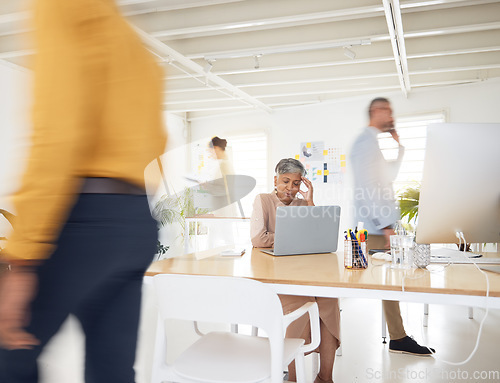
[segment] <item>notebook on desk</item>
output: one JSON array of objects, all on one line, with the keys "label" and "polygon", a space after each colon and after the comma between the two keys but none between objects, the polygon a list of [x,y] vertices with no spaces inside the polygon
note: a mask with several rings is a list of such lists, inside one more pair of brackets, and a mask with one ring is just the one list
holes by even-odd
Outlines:
[{"label": "notebook on desk", "polygon": [[274,247],[272,250],[261,250],[264,252],[276,256],[321,253],[337,252],[341,208],[338,206],[283,206],[277,208]]}]

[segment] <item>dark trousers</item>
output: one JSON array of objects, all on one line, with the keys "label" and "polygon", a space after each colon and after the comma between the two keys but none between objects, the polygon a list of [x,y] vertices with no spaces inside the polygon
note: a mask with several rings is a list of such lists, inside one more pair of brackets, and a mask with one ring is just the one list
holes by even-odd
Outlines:
[{"label": "dark trousers", "polygon": [[59,329],[69,314],[75,315],[81,323],[86,338],[85,379],[86,383],[133,383],[135,379],[134,365],[140,309],[142,278],[156,251],[157,227],[150,214],[146,196],[110,194],[81,194],[60,235],[55,253],[37,269],[39,281],[38,293],[32,304],[31,322],[26,329],[38,338],[42,344],[31,350],[0,350],[0,383],[38,383],[37,359],[46,344]]}]

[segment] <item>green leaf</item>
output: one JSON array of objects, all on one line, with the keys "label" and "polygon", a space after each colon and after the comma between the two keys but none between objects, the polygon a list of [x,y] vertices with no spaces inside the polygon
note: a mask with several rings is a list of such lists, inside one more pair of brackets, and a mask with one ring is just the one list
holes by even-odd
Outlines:
[{"label": "green leaf", "polygon": [[401,216],[402,219],[406,217],[408,224],[412,221],[416,221],[418,214],[419,203],[420,191],[420,184],[413,187],[408,187],[399,193],[399,201]]}]

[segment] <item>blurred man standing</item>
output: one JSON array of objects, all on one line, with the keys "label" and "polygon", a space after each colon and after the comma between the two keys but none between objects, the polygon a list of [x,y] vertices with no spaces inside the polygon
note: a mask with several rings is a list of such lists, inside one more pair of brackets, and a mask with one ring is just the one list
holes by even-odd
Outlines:
[{"label": "blurred man standing", "polygon": [[20,189],[14,196],[15,214],[14,232],[3,255],[12,267],[0,280],[0,383],[38,382],[37,357],[70,313],[80,320],[86,339],[85,373],[87,383],[134,382],[134,365],[143,273],[152,260],[156,249],[157,224],[151,217],[145,191],[144,170],[147,164],[163,152],[165,145],[162,120],[162,73],[126,21],[122,19],[113,0],[35,0],[36,48],[33,128],[30,153]]},{"label": "blurred man standing", "polygon": [[[369,249],[388,249],[390,236],[395,234],[393,227],[399,217],[392,185],[399,171],[404,153],[404,147],[400,144],[398,134],[394,126],[391,104],[386,98],[376,98],[369,104],[369,126],[365,128],[355,141],[351,150],[351,161],[354,178],[355,217],[357,222],[362,222],[369,235],[368,244]],[[389,344],[389,351],[424,356],[431,355],[431,351],[426,347],[419,346],[416,341],[406,335],[400,311],[399,302],[395,301],[383,301],[383,307],[391,340]],[[386,161],[379,147],[377,135],[383,132],[389,132],[394,140],[398,143],[398,155],[395,161]]]}]

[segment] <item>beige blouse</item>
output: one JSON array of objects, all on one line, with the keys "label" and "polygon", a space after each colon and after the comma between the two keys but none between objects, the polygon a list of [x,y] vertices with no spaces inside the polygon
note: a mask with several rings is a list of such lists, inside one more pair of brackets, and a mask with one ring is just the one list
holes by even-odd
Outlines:
[{"label": "beige blouse", "polygon": [[276,211],[278,206],[304,206],[308,204],[305,200],[296,198],[288,205],[283,204],[278,198],[275,192],[257,195],[254,202],[250,228],[251,242],[254,247],[265,248],[273,247],[274,243],[274,239],[276,216]]}]

